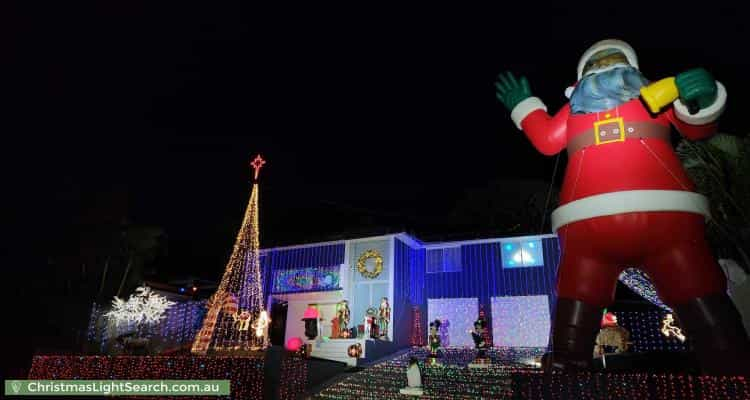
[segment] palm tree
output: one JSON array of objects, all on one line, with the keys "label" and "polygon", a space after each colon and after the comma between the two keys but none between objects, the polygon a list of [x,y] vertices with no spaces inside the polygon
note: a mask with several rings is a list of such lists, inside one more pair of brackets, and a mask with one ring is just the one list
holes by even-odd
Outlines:
[{"label": "palm tree", "polygon": [[750,271],[750,136],[736,136],[719,134],[706,141],[694,142],[682,139],[676,149],[688,174],[695,183],[699,192],[707,196],[710,202],[712,218],[707,226],[707,237],[718,258],[738,259],[738,262],[746,272]]}]

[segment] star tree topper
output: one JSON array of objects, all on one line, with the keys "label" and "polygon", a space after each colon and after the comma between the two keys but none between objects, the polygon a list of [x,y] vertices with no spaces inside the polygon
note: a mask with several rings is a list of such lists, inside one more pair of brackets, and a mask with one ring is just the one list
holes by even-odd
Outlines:
[{"label": "star tree topper", "polygon": [[250,163],[252,167],[254,170],[254,180],[257,181],[259,174],[260,170],[266,162],[261,156],[259,153],[254,160]]}]

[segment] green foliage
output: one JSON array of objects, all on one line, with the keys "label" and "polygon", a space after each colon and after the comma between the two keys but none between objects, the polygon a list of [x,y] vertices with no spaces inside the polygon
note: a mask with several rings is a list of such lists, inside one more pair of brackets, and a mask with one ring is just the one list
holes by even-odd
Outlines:
[{"label": "green foliage", "polygon": [[750,267],[750,186],[750,136],[735,136],[720,134],[708,140],[699,142],[693,142],[683,139],[677,147],[677,152],[687,172],[695,183],[698,191],[708,197],[711,205],[712,219],[708,226],[708,238],[717,256],[723,258],[732,258],[738,261],[747,271]]}]

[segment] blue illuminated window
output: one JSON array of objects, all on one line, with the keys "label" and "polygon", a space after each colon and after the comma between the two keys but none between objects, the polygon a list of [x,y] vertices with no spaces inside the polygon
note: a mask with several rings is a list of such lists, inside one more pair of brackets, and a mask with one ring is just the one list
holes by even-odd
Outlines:
[{"label": "blue illuminated window", "polygon": [[535,267],[544,265],[542,246],[541,240],[523,240],[521,241],[515,241],[501,242],[502,264],[504,268]]},{"label": "blue illuminated window", "polygon": [[447,248],[428,249],[426,256],[426,272],[429,273],[456,272],[461,272],[462,268],[461,251],[461,247],[451,247]]}]

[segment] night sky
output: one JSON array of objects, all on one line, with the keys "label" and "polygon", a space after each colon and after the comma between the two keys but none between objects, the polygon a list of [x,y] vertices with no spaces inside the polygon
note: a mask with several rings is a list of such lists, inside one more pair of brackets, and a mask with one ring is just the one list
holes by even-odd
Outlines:
[{"label": "night sky", "polygon": [[512,123],[507,112],[495,98],[493,83],[498,72],[508,69],[528,77],[532,90],[554,111],[565,103],[564,89],[575,82],[575,67],[582,52],[595,41],[613,36],[627,41],[637,50],[642,70],[652,81],[702,65],[726,85],[730,101],[721,125],[724,132],[747,133],[743,115],[750,89],[747,14],[739,9],[701,9],[691,14],[677,14],[674,9],[617,12],[607,9],[557,9],[538,16],[540,10],[372,7],[357,9],[319,6],[260,9],[250,2],[204,2],[200,5],[130,1],[87,4],[54,1],[45,6],[23,2],[2,4],[2,63],[10,67],[2,86],[6,96],[4,169],[13,189],[7,191],[14,244],[13,263],[20,293],[33,292],[35,285],[25,277],[51,258],[76,252],[72,244],[83,221],[99,221],[126,216],[129,222],[162,227],[169,237],[169,255],[160,267],[165,277],[192,274],[217,280],[229,253],[250,192],[249,160],[259,152],[269,161],[261,174],[261,244],[269,246],[324,240],[362,234],[408,231],[428,240],[452,237],[467,238],[508,231],[501,221],[496,227],[463,225],[460,233],[447,219],[457,202],[488,185],[500,185],[511,198],[519,180],[549,183],[555,159],[537,153]]}]

